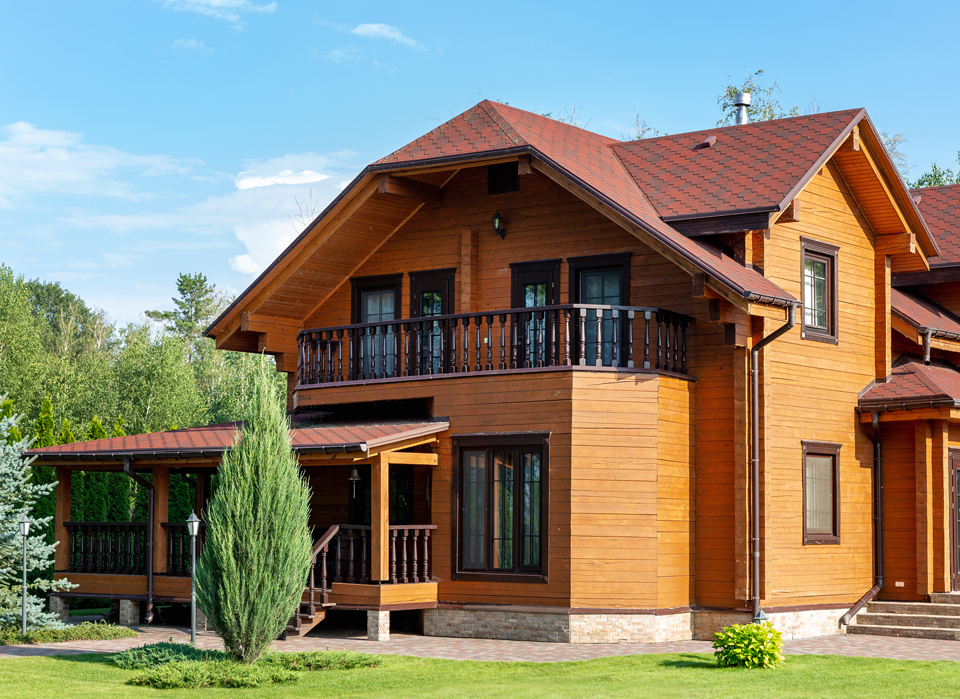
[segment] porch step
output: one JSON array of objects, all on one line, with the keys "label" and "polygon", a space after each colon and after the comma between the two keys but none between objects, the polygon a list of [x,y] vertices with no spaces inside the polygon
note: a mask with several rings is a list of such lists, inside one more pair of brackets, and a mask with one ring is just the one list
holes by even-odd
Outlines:
[{"label": "porch step", "polygon": [[290,620],[283,636],[284,639],[291,637],[301,637],[305,635],[316,626],[323,621],[326,615],[326,610],[321,610],[313,615],[302,613]]},{"label": "porch step", "polygon": [[895,637],[904,637],[943,640],[953,640],[960,641],[960,629],[917,627],[860,625],[860,619],[858,615],[858,623],[847,626],[847,633],[850,634]]},{"label": "porch step", "polygon": [[960,617],[954,616],[927,614],[880,614],[868,612],[857,615],[856,625],[861,626],[901,627],[922,628],[952,629],[960,632]]},{"label": "porch step", "polygon": [[910,614],[960,617],[960,604],[951,604],[927,602],[905,602],[883,601],[871,601],[863,613],[876,614]]},{"label": "porch step", "polygon": [[948,605],[960,605],[960,592],[951,592],[949,593],[930,593],[930,603]]}]

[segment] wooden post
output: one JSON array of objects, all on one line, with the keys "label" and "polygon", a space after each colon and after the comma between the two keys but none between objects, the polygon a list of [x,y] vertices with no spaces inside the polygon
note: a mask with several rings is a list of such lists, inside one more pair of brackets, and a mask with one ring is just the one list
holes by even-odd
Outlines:
[{"label": "wooden post", "polygon": [[915,472],[916,494],[917,594],[926,596],[933,591],[933,528],[933,508],[932,439],[930,421],[918,421],[915,426]]},{"label": "wooden post", "polygon": [[389,462],[387,454],[380,454],[371,465],[371,581],[389,581]]},{"label": "wooden post", "polygon": [[460,274],[456,277],[460,287],[460,292],[458,296],[457,313],[463,313],[477,312],[478,285],[478,252],[479,248],[478,237],[478,232],[473,230],[462,230],[461,235],[461,259]]},{"label": "wooden post", "polygon": [[749,368],[750,347],[738,347],[733,349],[733,430],[735,436],[733,440],[734,462],[734,523],[735,535],[734,544],[735,566],[734,577],[735,599],[746,600],[750,598],[750,480],[751,456],[749,452],[750,436],[750,411],[749,400],[750,372]]},{"label": "wooden post", "polygon": [[210,496],[211,484],[211,475],[208,473],[197,473],[196,478],[195,503],[194,512],[202,519],[202,514],[207,501]]},{"label": "wooden post", "polygon": [[876,256],[875,261],[875,374],[878,381],[885,382],[891,373],[891,342],[891,256],[882,254]]},{"label": "wooden post", "polygon": [[934,592],[950,592],[951,585],[950,520],[951,516],[950,493],[949,424],[945,421],[932,421],[933,443],[933,466],[932,470],[933,480],[933,539],[934,553],[933,560]]},{"label": "wooden post", "polygon": [[67,571],[69,567],[70,543],[68,530],[63,523],[71,520],[71,504],[72,470],[62,466],[56,466],[56,478],[57,482],[55,494],[55,523],[54,538],[58,543],[55,551],[54,564],[54,571]]},{"label": "wooden post", "polygon": [[154,466],[153,471],[153,484],[155,492],[154,509],[154,520],[152,524],[154,533],[153,573],[167,573],[167,533],[162,524],[168,517],[169,491],[169,468],[162,466]]}]

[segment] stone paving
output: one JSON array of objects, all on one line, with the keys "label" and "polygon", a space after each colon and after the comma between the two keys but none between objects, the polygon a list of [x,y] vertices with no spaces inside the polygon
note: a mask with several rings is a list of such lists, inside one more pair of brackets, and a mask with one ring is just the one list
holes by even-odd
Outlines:
[{"label": "stone paving", "polygon": [[[661,643],[568,644],[434,637],[393,633],[389,642],[367,641],[363,631],[318,630],[305,637],[278,641],[274,645],[277,650],[352,650],[374,653],[461,660],[553,662],[584,660],[603,657],[658,653],[712,653],[709,641],[688,641]],[[829,654],[911,660],[960,660],[960,642],[906,638],[875,637],[856,635],[837,635],[785,641],[786,654]],[[0,659],[19,657],[118,652],[135,646],[163,641],[189,642],[189,630],[171,627],[141,627],[138,638],[98,641],[84,641],[38,645],[0,646]],[[209,649],[223,648],[220,639],[212,632],[198,633],[198,646]]]}]

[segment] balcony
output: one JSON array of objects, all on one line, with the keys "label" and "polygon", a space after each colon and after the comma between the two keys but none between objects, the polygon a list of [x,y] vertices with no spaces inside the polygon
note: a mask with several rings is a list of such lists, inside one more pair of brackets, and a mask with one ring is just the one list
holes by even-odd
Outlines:
[{"label": "balcony", "polygon": [[687,328],[693,318],[659,308],[578,304],[560,305],[408,319],[302,330],[298,336],[298,387],[318,387],[350,382],[376,382],[441,376],[522,372],[564,368],[603,371],[687,373]]}]

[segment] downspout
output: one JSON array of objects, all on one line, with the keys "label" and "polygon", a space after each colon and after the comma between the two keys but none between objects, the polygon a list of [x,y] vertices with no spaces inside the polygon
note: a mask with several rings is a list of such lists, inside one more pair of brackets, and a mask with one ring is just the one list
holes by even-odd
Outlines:
[{"label": "downspout", "polygon": [[923,336],[923,356],[925,365],[929,365],[931,362],[930,353],[931,355],[931,338],[933,333],[933,329],[925,329]]},{"label": "downspout", "polygon": [[133,472],[131,468],[131,456],[124,456],[124,473],[137,483],[146,488],[148,492],[147,557],[147,599],[145,619],[146,623],[151,624],[154,616],[153,595],[153,562],[154,540],[154,502],[155,492],[153,484]]},{"label": "downspout", "polygon": [[849,625],[851,621],[860,610],[879,593],[884,584],[883,565],[882,470],[881,431],[878,410],[872,410],[871,429],[868,434],[874,445],[874,523],[874,586],[863,595],[841,618],[841,625]]},{"label": "downspout", "polygon": [[751,572],[751,587],[753,622],[760,623],[766,621],[767,617],[761,608],[759,587],[760,573],[760,507],[759,486],[760,482],[759,459],[759,374],[758,367],[760,350],[790,330],[795,326],[797,302],[793,302],[787,306],[788,321],[782,326],[753,346],[751,353],[751,433],[752,459],[750,484],[751,490],[751,517],[752,539]]}]

